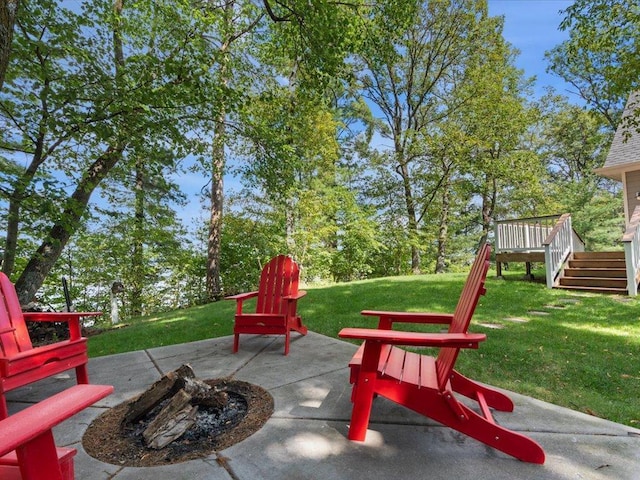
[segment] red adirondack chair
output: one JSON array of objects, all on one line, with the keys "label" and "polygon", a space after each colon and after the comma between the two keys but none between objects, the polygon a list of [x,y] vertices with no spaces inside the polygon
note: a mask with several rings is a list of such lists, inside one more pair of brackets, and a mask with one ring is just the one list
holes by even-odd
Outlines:
[{"label": "red adirondack chair", "polygon": [[72,448],[56,447],[52,431],[55,426],[113,392],[113,387],[106,385],[76,385],[29,407],[7,418],[0,420],[0,477],[4,480],[74,480],[74,466],[73,459],[77,451]]},{"label": "red adirondack chair", "polygon": [[[89,384],[87,368],[88,358],[86,340],[81,334],[80,319],[84,317],[101,315],[101,312],[22,312],[14,286],[6,275],[0,272],[0,420],[8,416],[5,393],[14,389],[65,371],[75,367],[78,384]],[[33,347],[26,325],[24,320],[50,322],[67,322],[69,329],[69,339],[43,346]]]},{"label": "red adirondack chair", "polygon": [[[378,329],[344,328],[338,335],[343,338],[365,340],[350,363],[353,408],[348,437],[352,440],[364,441],[368,427],[374,396],[380,395],[521,460],[534,463],[544,463],[545,455],[541,447],[532,439],[496,424],[490,409],[513,412],[514,404],[505,394],[467,378],[453,368],[461,348],[478,348],[480,342],[486,340],[486,335],[466,332],[480,297],[485,293],[484,283],[489,265],[490,246],[486,245],[480,249],[453,314],[365,311],[361,314],[379,317]],[[448,333],[425,333],[391,330],[395,322],[449,324]],[[400,349],[398,345],[418,347],[440,347],[437,358]],[[477,402],[479,413],[458,400],[457,393]]]},{"label": "red adirondack chair", "polygon": [[[305,290],[298,290],[299,284],[299,268],[297,264],[290,256],[278,255],[269,261],[263,268],[260,279],[259,290],[226,297],[229,300],[236,300],[236,310],[234,326],[234,338],[233,353],[238,351],[240,334],[285,335],[285,344],[284,355],[288,355],[291,329],[306,336],[308,330],[302,323],[301,318],[297,313],[297,300],[307,294]],[[256,309],[255,313],[243,313],[243,301],[257,297]]]}]

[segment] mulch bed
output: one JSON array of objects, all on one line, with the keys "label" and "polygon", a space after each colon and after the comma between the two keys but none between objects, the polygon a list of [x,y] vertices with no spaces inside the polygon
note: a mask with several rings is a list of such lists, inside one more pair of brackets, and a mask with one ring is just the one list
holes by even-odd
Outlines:
[{"label": "mulch bed", "polygon": [[[66,322],[49,322],[25,321],[33,347],[35,347],[69,339],[69,330]],[[82,335],[88,337],[99,334],[102,330],[94,327],[88,328],[82,326]]]},{"label": "mulch bed", "polygon": [[267,391],[258,386],[244,382],[228,379],[204,380],[209,385],[228,392],[230,396],[241,396],[246,404],[246,412],[239,421],[234,420],[224,421],[208,433],[200,432],[191,435],[187,434],[160,450],[156,450],[145,446],[140,435],[132,435],[130,429],[123,427],[123,417],[132,399],[109,410],[93,421],[83,436],[82,444],[86,452],[93,457],[103,462],[120,466],[143,467],[173,464],[208,456],[213,452],[227,448],[245,439],[260,429],[272,415],[274,407],[273,399]]}]

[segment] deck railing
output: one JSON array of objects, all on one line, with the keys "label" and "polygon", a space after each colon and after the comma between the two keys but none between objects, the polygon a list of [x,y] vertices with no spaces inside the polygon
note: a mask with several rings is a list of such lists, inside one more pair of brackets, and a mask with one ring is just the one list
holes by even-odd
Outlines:
[{"label": "deck railing", "polygon": [[554,227],[544,241],[546,278],[547,288],[553,288],[555,282],[561,271],[564,264],[573,251],[574,232],[571,223],[571,217],[569,213],[561,215]]},{"label": "deck railing", "polygon": [[624,246],[627,278],[627,288],[629,296],[636,296],[638,292],[638,275],[640,271],[640,206],[636,206],[625,231],[622,241]]},{"label": "deck railing", "polygon": [[495,225],[495,249],[496,253],[505,252],[532,252],[545,251],[544,242],[555,226],[561,215],[553,215],[549,216],[524,218],[497,221]]},{"label": "deck railing", "polygon": [[[546,281],[548,289],[553,287],[565,263],[574,251],[584,251],[584,243],[572,227],[570,214],[566,214],[497,221],[495,227],[495,247],[496,253],[507,252],[531,253],[536,252],[544,252],[545,259]],[[640,237],[638,237],[637,248],[640,248]],[[640,249],[636,258],[640,261]],[[640,210],[637,217],[640,223]],[[635,268],[637,273],[640,265]]]}]

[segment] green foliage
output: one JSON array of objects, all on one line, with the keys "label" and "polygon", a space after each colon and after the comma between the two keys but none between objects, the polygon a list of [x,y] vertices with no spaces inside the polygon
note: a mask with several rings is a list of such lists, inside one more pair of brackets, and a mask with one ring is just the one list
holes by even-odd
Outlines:
[{"label": "green foliage", "polygon": [[[211,108],[205,107],[218,88],[209,78],[212,55],[203,39],[212,19],[204,15],[193,16],[193,4],[179,0],[163,2],[138,1],[127,5],[122,11],[114,10],[111,4],[86,2],[73,9],[63,8],[56,1],[26,2],[21,12],[11,71],[0,104],[0,122],[6,129],[1,146],[12,153],[11,161],[18,165],[17,152],[25,153],[27,168],[19,168],[6,191],[12,192],[10,219],[27,220],[24,210],[36,210],[44,228],[29,230],[47,256],[27,251],[31,258],[17,285],[29,294],[52,267],[71,234],[81,229],[91,193],[110,171],[116,178],[133,170],[142,155],[154,158],[149,152],[165,152],[168,144],[177,158],[193,150],[192,126],[206,122]],[[8,225],[6,254],[13,253],[12,241],[19,232],[18,225]],[[111,171],[119,162],[121,169]],[[36,200],[36,209],[29,203]]]},{"label": "green foliage", "polygon": [[[265,220],[273,227],[263,226],[270,234],[279,227],[280,253],[289,253],[303,266],[303,278],[311,281],[321,281],[331,278],[348,279],[361,277],[371,271],[369,260],[379,245],[371,218],[357,201],[355,191],[346,185],[353,174],[352,168],[340,160],[340,148],[337,137],[339,125],[332,110],[302,93],[296,88],[275,86],[271,92],[260,96],[245,111],[252,141],[245,146],[252,159],[242,166],[244,181],[263,192],[263,196],[251,198],[267,212]],[[263,243],[259,241],[254,245],[253,257],[264,257]]]},{"label": "green foliage", "polygon": [[614,194],[586,182],[566,185],[562,192],[565,203],[563,211],[571,212],[573,228],[578,232],[585,244],[587,251],[596,251],[617,250],[621,249],[620,241],[624,232],[625,225],[622,196],[621,192]]},{"label": "green foliage", "polygon": [[222,234],[221,274],[225,296],[255,290],[258,286],[260,274],[263,267],[270,259],[279,254],[287,253],[284,238],[278,228],[278,223],[269,222],[264,220],[255,220],[232,206],[232,210],[225,215]]},{"label": "green foliage", "polygon": [[568,103],[566,99],[550,92],[536,105],[540,113],[539,140],[540,144],[535,148],[547,171],[547,176],[542,178],[545,192],[554,201],[553,210],[548,210],[544,213],[570,212],[572,216],[572,225],[585,242],[587,250],[595,251],[620,248],[619,242],[624,228],[623,200],[619,185],[596,174],[594,170],[603,165],[612,137],[606,126],[606,120],[596,112],[590,112]]},{"label": "green foliage", "polygon": [[552,181],[562,184],[590,181],[596,183],[603,188],[610,188],[606,179],[595,174],[594,169],[603,167],[612,139],[612,133],[607,130],[606,120],[596,112],[590,112],[581,107],[569,104],[567,98],[550,91],[536,104],[541,116],[540,123],[541,144],[538,151],[543,157]]},{"label": "green foliage", "polygon": [[303,91],[316,91],[331,85],[345,73],[345,59],[354,51],[362,40],[362,28],[364,15],[368,9],[368,3],[361,0],[343,3],[330,0],[318,0],[311,2],[304,0],[281,0],[276,2],[264,1],[269,16],[273,22],[269,27],[271,31],[271,42],[265,51],[271,60],[280,60],[280,68],[285,67],[287,74],[292,70],[296,70],[296,84]]},{"label": "green foliage", "polygon": [[347,193],[343,198],[342,208],[337,214],[336,224],[337,228],[336,237],[336,246],[331,259],[331,275],[334,280],[339,282],[367,278],[373,273],[375,267],[374,256],[384,248],[377,225],[373,220],[373,216],[367,215],[366,211],[357,206],[352,196]]},{"label": "green foliage", "polygon": [[[613,131],[617,126],[622,108],[630,93],[640,88],[637,71],[640,71],[640,56],[637,51],[640,40],[640,7],[637,3],[624,0],[576,0],[566,11],[561,27],[569,31],[570,38],[547,54],[551,64],[549,68],[577,88],[580,95],[591,107],[606,117]],[[638,131],[637,116],[634,123]]]},{"label": "green foliage", "polygon": [[[513,53],[501,36],[501,20],[487,16],[487,2],[470,0],[425,2],[395,2],[372,12],[379,14],[371,19],[362,51],[356,56],[358,91],[375,109],[377,114],[367,127],[377,130],[385,143],[378,141],[366,155],[376,175],[376,186],[366,191],[383,218],[393,214],[392,224],[405,228],[406,244],[411,250],[411,270],[421,271],[421,256],[436,257],[439,268],[446,263],[443,257],[449,244],[462,232],[469,234],[469,226],[455,225],[455,218],[465,218],[476,227],[476,240],[488,230],[496,205],[506,203],[513,184],[529,182],[539,170],[532,168],[531,157],[514,153],[521,149],[521,138],[530,120],[525,107],[522,73],[513,66]],[[393,192],[395,199],[388,198],[388,192]],[[471,211],[477,214],[471,221]]]},{"label": "green foliage", "polygon": [[[99,229],[79,232],[44,283],[39,300],[59,310],[64,307],[60,277],[65,276],[69,281],[73,304],[77,311],[103,311],[105,315],[101,321],[111,322],[111,289],[113,282],[122,282],[125,291],[116,295],[120,320],[126,321],[140,309],[145,315],[202,303],[205,261],[203,256],[188,239],[184,238],[178,243],[175,225],[162,227],[162,233],[147,231],[148,236],[144,243],[143,269],[144,275],[140,277],[137,269],[132,268],[133,248],[129,235],[131,219],[122,218],[105,225]],[[132,296],[140,289],[139,303],[135,309]]]},{"label": "green foliage", "polygon": [[[21,272],[56,224],[77,234],[45,283],[44,297],[59,303],[59,276],[71,277],[74,297],[86,308],[108,310],[109,283],[121,279],[128,289],[120,298],[126,315],[203,302],[207,243],[190,244],[200,233],[181,229],[177,212],[182,205],[179,162],[191,155],[199,155],[198,171],[211,175],[236,174],[247,188],[224,209],[220,269],[225,295],[253,288],[262,264],[277,253],[292,254],[301,265],[306,282],[342,281],[408,273],[417,270],[460,271],[494,219],[569,212],[590,249],[615,246],[622,223],[618,188],[592,174],[602,162],[610,141],[602,116],[586,112],[555,95],[528,105],[529,82],[514,65],[516,52],[502,39],[502,19],[489,17],[486,0],[354,2],[292,0],[193,4],[190,0],[132,1],[115,11],[111,2],[82,1],[72,9],[52,0],[24,1],[11,69],[0,97],[0,208],[16,206],[0,216],[7,250],[16,253],[15,272]],[[578,59],[587,58],[598,70],[598,98],[619,98],[635,80],[628,74],[635,61],[629,54],[638,12],[636,7],[622,11],[615,0],[577,1],[568,9],[565,25],[572,33],[563,58],[568,74],[584,80]],[[115,150],[120,155],[101,185],[101,206],[66,214],[62,208],[93,162]],[[212,162],[214,143],[232,161],[227,165]],[[18,220],[17,240],[12,247],[11,218]],[[608,69],[603,61],[615,50],[621,53]]]}]

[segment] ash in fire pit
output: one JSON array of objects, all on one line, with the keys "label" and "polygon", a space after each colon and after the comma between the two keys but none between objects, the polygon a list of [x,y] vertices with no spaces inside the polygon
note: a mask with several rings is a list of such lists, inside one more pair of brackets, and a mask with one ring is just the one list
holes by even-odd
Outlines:
[{"label": "ash in fire pit", "polygon": [[184,365],[177,370],[166,375],[137,398],[119,405],[100,416],[89,426],[83,438],[83,445],[88,454],[104,462],[122,466],[149,466],[171,464],[206,456],[217,450],[221,450],[241,441],[261,428],[273,412],[273,399],[266,390],[251,384],[230,379],[198,380],[189,365]]}]

